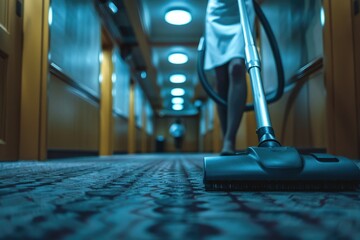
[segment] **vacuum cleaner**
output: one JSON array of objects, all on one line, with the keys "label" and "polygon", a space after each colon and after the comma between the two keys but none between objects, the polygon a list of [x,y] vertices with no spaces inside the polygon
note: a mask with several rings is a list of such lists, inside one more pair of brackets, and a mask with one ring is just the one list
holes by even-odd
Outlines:
[{"label": "vacuum cleaner", "polygon": [[204,184],[206,190],[212,190],[229,191],[233,190],[244,191],[339,191],[343,191],[354,190],[358,188],[360,181],[360,170],[354,162],[347,158],[324,153],[316,153],[305,155],[301,155],[294,147],[281,146],[275,137],[275,134],[271,124],[261,79],[260,70],[260,61],[256,47],[253,40],[244,0],[238,0],[238,4],[240,13],[240,19],[243,30],[245,45],[245,58],[247,70],[250,76],[250,80],[254,98],[254,106],[257,128],[256,132],[258,137],[259,142],[258,146],[248,147],[248,149],[238,155],[228,156],[213,156],[204,158]]}]

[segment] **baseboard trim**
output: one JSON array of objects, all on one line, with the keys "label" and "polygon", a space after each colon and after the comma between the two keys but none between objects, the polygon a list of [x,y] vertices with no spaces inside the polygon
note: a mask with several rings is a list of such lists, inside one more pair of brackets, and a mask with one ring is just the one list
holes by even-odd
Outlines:
[{"label": "baseboard trim", "polygon": [[78,157],[88,157],[99,156],[99,151],[81,150],[75,150],[57,149],[49,149],[47,152],[47,159],[67,158]]}]

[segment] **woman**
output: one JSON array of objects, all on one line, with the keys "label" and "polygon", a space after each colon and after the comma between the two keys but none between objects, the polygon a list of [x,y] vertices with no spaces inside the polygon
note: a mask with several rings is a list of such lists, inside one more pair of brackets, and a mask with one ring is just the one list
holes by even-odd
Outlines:
[{"label": "woman", "polygon": [[[214,69],[216,76],[216,85],[218,93],[222,98],[227,100],[227,107],[219,105],[217,108],[223,135],[223,143],[221,155],[230,155],[235,154],[236,140],[236,136],[245,107],[247,94],[244,41],[241,24],[240,23],[238,0],[209,0],[206,12],[205,37],[206,45],[205,61],[204,70]],[[254,23],[255,14],[252,0],[244,0],[246,5],[250,24]]]}]

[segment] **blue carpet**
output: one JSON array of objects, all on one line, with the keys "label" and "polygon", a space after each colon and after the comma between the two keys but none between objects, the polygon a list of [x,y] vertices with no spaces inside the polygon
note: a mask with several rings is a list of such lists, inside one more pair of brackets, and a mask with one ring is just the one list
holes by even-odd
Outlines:
[{"label": "blue carpet", "polygon": [[0,163],[0,239],[7,239],[224,239],[360,239],[360,191],[339,193],[295,192],[205,192],[202,181],[202,154],[168,155],[153,155],[123,155],[108,157],[80,158],[42,162],[26,162]]}]

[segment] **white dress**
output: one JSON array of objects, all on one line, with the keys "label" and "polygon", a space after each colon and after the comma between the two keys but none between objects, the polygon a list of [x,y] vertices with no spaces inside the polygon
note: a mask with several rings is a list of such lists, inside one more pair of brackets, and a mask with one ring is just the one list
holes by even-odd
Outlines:
[{"label": "white dress", "polygon": [[[208,0],[208,3],[206,12],[205,35],[206,47],[204,69],[208,70],[224,64],[234,58],[245,58],[243,33],[242,32],[242,28],[240,22],[238,0]],[[253,26],[255,15],[253,4],[253,0],[244,0],[247,9],[250,25]]]}]

